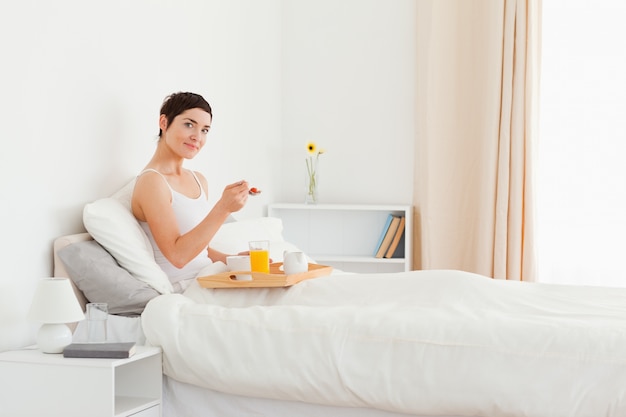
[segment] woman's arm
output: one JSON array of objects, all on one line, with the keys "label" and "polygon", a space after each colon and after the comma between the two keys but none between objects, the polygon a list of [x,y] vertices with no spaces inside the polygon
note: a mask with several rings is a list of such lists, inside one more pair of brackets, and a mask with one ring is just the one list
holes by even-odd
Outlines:
[{"label": "woman's arm", "polygon": [[[181,234],[171,205],[171,193],[167,184],[159,174],[147,172],[139,177],[135,186],[132,201],[132,207],[133,213],[137,219],[148,223],[156,243],[163,254],[174,266],[181,268],[206,248],[217,231],[230,214],[239,210],[244,206],[248,195],[248,184],[244,181],[229,185],[224,190],[222,196],[205,218],[195,227],[185,234]],[[201,176],[201,182],[206,194],[206,179]]]}]

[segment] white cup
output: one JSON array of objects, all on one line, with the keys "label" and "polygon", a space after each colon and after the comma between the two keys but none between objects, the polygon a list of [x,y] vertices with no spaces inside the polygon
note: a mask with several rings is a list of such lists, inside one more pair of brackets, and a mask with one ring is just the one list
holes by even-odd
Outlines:
[{"label": "white cup", "polygon": [[303,252],[291,252],[285,251],[283,255],[284,256],[283,263],[283,269],[285,274],[287,275],[306,272],[308,271],[308,262],[306,256]]},{"label": "white cup", "polygon": [[[250,271],[250,256],[244,255],[234,255],[226,257],[226,263],[229,271],[234,271],[238,272],[243,271]],[[252,276],[249,274],[235,274],[237,280],[252,280]]]}]

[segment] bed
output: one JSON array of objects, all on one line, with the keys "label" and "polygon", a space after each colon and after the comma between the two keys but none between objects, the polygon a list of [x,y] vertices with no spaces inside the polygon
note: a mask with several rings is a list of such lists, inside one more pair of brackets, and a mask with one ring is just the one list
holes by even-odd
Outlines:
[{"label": "bed", "polygon": [[[381,274],[349,274],[340,272],[302,282],[290,288],[206,289],[193,280],[170,290],[165,283],[149,281],[130,265],[131,277],[148,288],[121,291],[136,295],[122,301],[113,297],[108,300],[114,308],[109,321],[109,335],[115,339],[129,339],[162,347],[164,360],[164,416],[274,416],[278,415],[391,417],[396,416],[573,416],[626,416],[626,290],[501,281],[461,271],[417,271]],[[123,248],[113,248],[92,220],[95,212],[120,224],[109,208],[87,206],[84,221],[89,233],[60,237],[55,243],[55,276],[71,276],[82,302],[107,292],[84,277],[101,274],[100,280],[111,277],[114,266],[130,275],[126,262],[137,262],[137,252],[127,261],[118,252],[129,251],[129,238],[123,239]],[[263,218],[224,224],[213,243],[230,253],[253,236],[271,239],[275,258],[294,245],[282,239],[279,219]],[[107,245],[110,269],[97,266],[93,256],[85,263],[86,255],[68,257],[68,251]],[[100,224],[114,238],[116,226]]]}]

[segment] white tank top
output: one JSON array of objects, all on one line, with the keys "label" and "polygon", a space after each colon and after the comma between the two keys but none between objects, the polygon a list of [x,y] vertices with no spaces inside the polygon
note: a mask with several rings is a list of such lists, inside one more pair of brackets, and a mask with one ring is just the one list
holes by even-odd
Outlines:
[{"label": "white tank top", "polygon": [[[146,169],[139,174],[139,177],[146,172],[151,171],[161,175],[170,189],[172,197],[172,206],[179,228],[180,233],[184,234],[191,230],[204,219],[209,212],[211,208],[207,200],[203,187],[193,171],[190,171],[194,177],[201,191],[199,197],[195,198],[191,198],[172,189],[167,180],[161,173],[153,169]],[[175,283],[182,280],[195,278],[201,269],[212,263],[212,261],[208,256],[206,248],[202,251],[182,268],[175,267],[163,254],[157,245],[147,222],[140,221],[139,223],[147,235],[152,245],[156,262],[161,267],[168,277],[171,283]]]}]

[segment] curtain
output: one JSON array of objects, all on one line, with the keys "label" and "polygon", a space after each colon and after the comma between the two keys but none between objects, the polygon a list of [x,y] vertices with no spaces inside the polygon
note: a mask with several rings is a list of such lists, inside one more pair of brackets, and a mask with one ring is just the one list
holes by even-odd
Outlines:
[{"label": "curtain", "polygon": [[533,229],[533,139],[536,135],[539,54],[540,0],[423,0],[418,3],[417,66],[417,131],[414,204],[415,210],[414,266],[419,269],[458,269],[502,279],[535,280],[535,257]]}]

